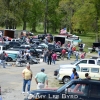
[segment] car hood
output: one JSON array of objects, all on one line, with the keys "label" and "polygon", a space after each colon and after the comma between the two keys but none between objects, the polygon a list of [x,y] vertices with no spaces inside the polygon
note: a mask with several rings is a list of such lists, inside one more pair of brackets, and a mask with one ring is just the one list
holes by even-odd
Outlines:
[{"label": "car hood", "polygon": [[57,88],[43,88],[45,89],[40,89],[31,91],[32,94],[41,93],[56,93],[57,92]]},{"label": "car hood", "polygon": [[70,64],[66,64],[64,65],[60,65],[60,69],[63,68],[70,68],[74,66],[75,65]]}]

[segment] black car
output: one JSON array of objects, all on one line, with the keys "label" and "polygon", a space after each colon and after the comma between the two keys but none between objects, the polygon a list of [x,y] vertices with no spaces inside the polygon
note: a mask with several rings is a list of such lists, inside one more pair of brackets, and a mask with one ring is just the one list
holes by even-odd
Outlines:
[{"label": "black car", "polygon": [[[62,53],[60,52],[64,49],[62,48],[60,48],[59,46],[59,48],[52,44],[48,44],[48,50],[53,50],[51,51]],[[66,51],[67,51],[67,50],[66,49]]]},{"label": "black car", "polygon": [[38,39],[40,39],[44,40],[46,38],[44,37],[50,36],[50,40],[53,41],[53,35],[48,33],[46,34],[40,34],[38,35]]},{"label": "black car", "polygon": [[18,42],[9,42],[9,48],[13,47],[17,47],[22,45]]},{"label": "black car", "polygon": [[77,79],[70,81],[66,84],[56,90],[45,89],[39,90],[34,90],[29,93],[27,97],[28,98],[23,99],[26,100],[100,100],[100,81],[98,80],[99,81],[95,80],[81,79]]}]

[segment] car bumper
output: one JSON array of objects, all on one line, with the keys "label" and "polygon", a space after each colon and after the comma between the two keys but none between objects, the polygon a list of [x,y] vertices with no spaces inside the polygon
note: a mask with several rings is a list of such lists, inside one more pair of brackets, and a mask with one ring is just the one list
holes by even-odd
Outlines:
[{"label": "car bumper", "polygon": [[61,77],[57,77],[57,80],[60,82],[62,82],[62,78]]}]

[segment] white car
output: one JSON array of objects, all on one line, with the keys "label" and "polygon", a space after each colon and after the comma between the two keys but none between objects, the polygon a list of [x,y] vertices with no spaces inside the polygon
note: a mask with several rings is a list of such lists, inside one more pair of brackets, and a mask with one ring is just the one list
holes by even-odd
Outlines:
[{"label": "white car", "polygon": [[75,68],[76,68],[77,73],[79,74],[79,78],[85,78],[85,73],[89,73],[89,74],[91,78],[92,79],[96,79],[97,81],[100,77],[100,66],[99,65],[89,64],[80,64],[76,66],[70,66],[67,68],[62,68],[59,70],[59,74],[57,76],[57,80],[60,82],[67,83],[70,79],[70,77],[72,73],[72,69]]}]

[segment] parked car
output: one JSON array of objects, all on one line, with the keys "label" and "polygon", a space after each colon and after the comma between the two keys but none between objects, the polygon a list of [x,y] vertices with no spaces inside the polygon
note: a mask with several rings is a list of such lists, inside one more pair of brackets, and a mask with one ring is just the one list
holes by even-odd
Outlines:
[{"label": "parked car", "polygon": [[44,37],[49,37],[52,42],[53,40],[53,35],[48,33],[49,34],[40,34],[38,35],[38,39],[40,39],[44,40],[46,38]]},{"label": "parked car", "polygon": [[76,66],[79,64],[91,64],[100,65],[100,58],[94,59],[95,58],[92,58],[88,59],[82,59],[78,61],[76,61],[70,64],[60,65],[60,68],[55,70],[54,72],[54,76],[57,76],[59,72],[59,70],[61,67],[65,67],[66,68],[71,65]]},{"label": "parked car", "polygon": [[8,53],[8,57],[6,59],[7,62],[16,61],[18,56],[18,54],[10,53]]},{"label": "parked car", "polygon": [[13,47],[17,47],[22,45],[18,42],[9,42],[9,48]]},{"label": "parked car", "polygon": [[51,50],[55,52],[59,52],[62,53],[60,52],[64,49],[62,48],[56,48],[56,46],[52,44],[48,44],[48,50]]},{"label": "parked car", "polygon": [[76,66],[65,68],[64,67],[59,70],[59,74],[57,76],[57,80],[60,82],[67,83],[70,79],[70,77],[72,73],[72,69],[75,68],[76,68],[76,70],[78,73],[80,78],[83,78],[81,79],[85,78],[85,73],[90,73],[88,74],[92,77],[90,78],[93,79],[98,80],[100,77],[100,66],[99,65],[89,64],[79,64]]},{"label": "parked car", "polygon": [[57,89],[49,89],[47,88],[48,89],[34,90],[30,91],[30,92],[26,98],[23,100],[100,100],[100,81],[94,80],[81,79],[79,80],[74,80],[70,81],[66,84]]}]

